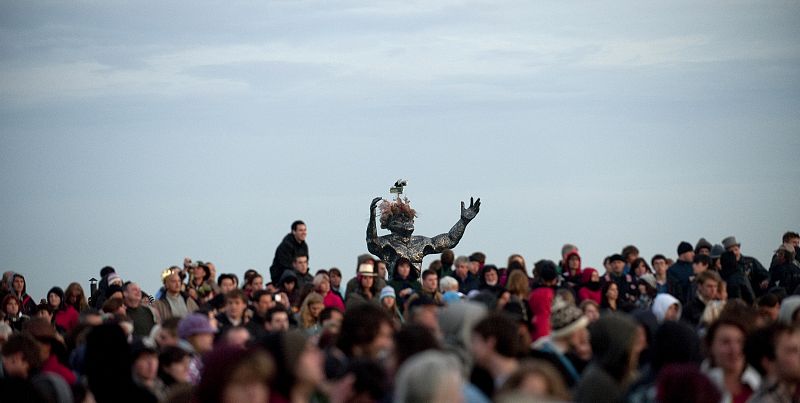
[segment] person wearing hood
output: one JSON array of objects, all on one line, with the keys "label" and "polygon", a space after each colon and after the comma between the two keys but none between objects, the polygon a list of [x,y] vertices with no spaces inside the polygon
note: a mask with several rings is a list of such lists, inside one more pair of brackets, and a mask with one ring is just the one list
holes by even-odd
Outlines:
[{"label": "person wearing hood", "polygon": [[499,283],[499,272],[496,266],[491,264],[483,266],[483,270],[479,277],[480,283],[478,290],[483,291],[487,291],[494,295],[495,297],[499,297],[501,293],[505,290]]},{"label": "person wearing hood", "polygon": [[295,312],[299,310],[299,306],[302,302],[300,299],[300,291],[298,284],[297,274],[292,270],[287,270],[282,273],[277,285],[278,284],[279,291],[286,294],[289,300],[288,305]]},{"label": "person wearing hood", "polygon": [[12,295],[16,297],[20,304],[20,311],[23,315],[32,316],[36,310],[36,303],[31,296],[26,293],[27,286],[25,278],[21,273],[14,273],[12,277],[9,286]]},{"label": "person wearing hood", "polygon": [[410,295],[420,290],[420,284],[417,280],[416,273],[412,268],[410,260],[404,257],[400,257],[396,262],[394,271],[392,275],[392,279],[388,282],[388,286],[392,287],[395,293],[397,306],[402,307],[404,306]]},{"label": "person wearing hood", "polygon": [[602,300],[602,296],[600,276],[596,269],[589,267],[582,270],[581,275],[580,287],[578,290],[578,298],[579,302],[589,299],[594,301],[598,304],[600,304]]},{"label": "person wearing hood", "polygon": [[636,364],[643,346],[638,337],[637,325],[632,319],[624,315],[612,313],[604,316],[589,326],[591,347],[593,352],[592,360],[578,383],[574,396],[576,402],[610,403],[621,401],[635,374]]},{"label": "person wearing hood", "polygon": [[53,322],[55,325],[57,330],[62,334],[68,334],[79,322],[79,313],[74,307],[66,303],[64,292],[60,287],[52,287],[47,294],[47,299],[48,305],[54,310]]},{"label": "person wearing hood", "polygon": [[563,284],[573,289],[582,284],[581,280],[582,278],[581,257],[577,248],[575,248],[563,256],[562,264],[565,266],[562,269],[561,275],[563,282]]},{"label": "person wearing hood", "polygon": [[679,320],[681,316],[681,304],[679,300],[670,294],[658,294],[655,299],[652,306],[652,311],[659,323],[663,323],[665,321],[672,321]]}]

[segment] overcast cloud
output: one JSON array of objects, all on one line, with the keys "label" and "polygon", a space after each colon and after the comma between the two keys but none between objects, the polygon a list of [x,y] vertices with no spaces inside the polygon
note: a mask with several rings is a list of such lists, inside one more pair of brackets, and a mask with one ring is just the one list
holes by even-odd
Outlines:
[{"label": "overcast cloud", "polygon": [[714,243],[736,234],[747,253],[767,263],[785,230],[799,230],[800,80],[800,5],[796,2],[570,2],[470,1],[325,2],[297,1],[208,3],[103,1],[55,2],[2,2],[0,18],[0,269],[26,273],[33,296],[40,299],[51,286],[86,280],[107,264],[154,292],[160,270],[187,257],[216,262],[220,272],[242,273],[249,267],[266,273],[276,246],[295,218],[307,221],[312,269],[338,266],[352,276],[357,255],[365,251],[364,237],[370,199],[388,195],[388,188],[398,177],[409,179],[408,195],[419,212],[416,233],[431,236],[448,230],[459,217],[459,201],[481,196],[483,208],[456,250],[459,255],[481,250],[501,266],[510,253],[521,253],[531,262],[544,258],[556,260],[563,242],[579,244],[586,266],[600,266],[602,258],[634,242],[647,258],[658,252],[673,256],[681,239],[694,243],[703,235]]}]

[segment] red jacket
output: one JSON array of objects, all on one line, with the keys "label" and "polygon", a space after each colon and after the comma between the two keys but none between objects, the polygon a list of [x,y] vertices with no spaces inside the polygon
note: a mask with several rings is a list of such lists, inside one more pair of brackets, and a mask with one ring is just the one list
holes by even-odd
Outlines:
[{"label": "red jacket", "polygon": [[586,268],[582,271],[581,278],[581,286],[578,291],[578,296],[579,302],[589,299],[593,300],[599,304],[601,303],[602,299],[602,291],[599,286],[599,281],[597,290],[593,290],[586,286],[591,282],[592,273],[593,274],[597,271],[592,268]]},{"label": "red jacket", "polygon": [[531,340],[534,341],[542,337],[550,334],[550,319],[552,303],[555,295],[555,290],[551,287],[540,287],[533,290],[530,295],[528,303],[532,314],[532,321],[534,328],[531,334]]},{"label": "red jacket", "polygon": [[79,323],[79,314],[75,308],[67,304],[66,309],[57,311],[54,316],[54,321],[57,327],[59,327],[68,333]]}]

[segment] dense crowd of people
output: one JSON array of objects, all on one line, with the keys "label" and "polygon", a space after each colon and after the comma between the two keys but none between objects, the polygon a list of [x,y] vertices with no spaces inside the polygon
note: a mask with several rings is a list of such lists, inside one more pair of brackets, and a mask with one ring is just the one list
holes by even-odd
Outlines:
[{"label": "dense crowd of people", "polygon": [[591,402],[797,402],[800,398],[800,234],[786,231],[768,267],[742,253],[742,245],[731,235],[715,245],[702,238],[694,245],[681,241],[673,258],[669,252],[645,259],[632,244],[604,259],[601,270],[584,265],[578,245],[564,244],[556,261],[541,259],[530,265],[522,255],[509,256],[502,265],[491,264],[481,251],[462,257],[447,249],[421,273],[405,257],[389,263],[367,253],[355,258],[356,277],[345,281],[339,268],[310,270],[306,223],[296,221],[278,247],[269,271],[219,272],[213,263],[184,258],[183,264],[160,271],[163,287],[148,294],[126,274],[107,266],[100,270],[101,279],[88,295],[79,283],[52,287],[45,296],[27,295],[25,273],[5,271],[0,288],[0,401],[9,402],[479,402],[566,401]]}]

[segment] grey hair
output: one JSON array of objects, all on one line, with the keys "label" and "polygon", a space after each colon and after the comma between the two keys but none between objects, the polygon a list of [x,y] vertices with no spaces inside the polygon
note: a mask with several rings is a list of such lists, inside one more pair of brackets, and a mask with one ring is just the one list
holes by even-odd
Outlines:
[{"label": "grey hair", "polygon": [[469,258],[466,256],[461,255],[463,256],[458,256],[455,260],[453,264],[454,267],[456,267],[461,264],[469,264]]},{"label": "grey hair", "polygon": [[[434,350],[429,350],[417,354],[408,359],[399,369],[397,375],[393,403],[432,402],[442,398],[440,394],[449,381],[456,380],[460,385],[463,381],[461,373],[461,364],[457,358],[449,354]],[[461,391],[460,386],[457,390]]]},{"label": "grey hair", "polygon": [[442,293],[453,290],[454,291],[458,291],[458,282],[454,277],[446,276],[440,279],[439,286]]}]

